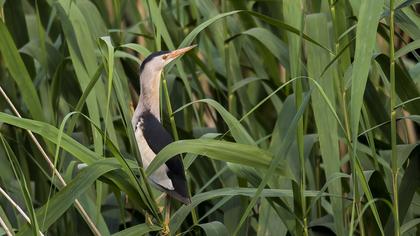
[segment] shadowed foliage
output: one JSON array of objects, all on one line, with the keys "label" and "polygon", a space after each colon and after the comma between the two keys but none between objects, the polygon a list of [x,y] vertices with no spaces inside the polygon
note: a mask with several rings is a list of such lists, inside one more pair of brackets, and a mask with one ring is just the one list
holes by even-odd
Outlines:
[{"label": "shadowed foliage", "polygon": [[[420,33],[419,0],[329,0],[228,1],[223,0],[0,0],[0,235],[297,235],[419,235],[420,218],[418,125],[420,121],[420,90],[417,83],[420,79]],[[194,44],[199,46],[165,68],[161,84],[162,122],[175,141],[161,150],[147,169],[143,169],[131,122],[132,113],[139,99],[139,64],[153,52],[173,50]],[[165,224],[164,198],[149,184],[148,175],[176,154],[182,156],[192,202],[186,206],[173,200],[170,222]]]}]

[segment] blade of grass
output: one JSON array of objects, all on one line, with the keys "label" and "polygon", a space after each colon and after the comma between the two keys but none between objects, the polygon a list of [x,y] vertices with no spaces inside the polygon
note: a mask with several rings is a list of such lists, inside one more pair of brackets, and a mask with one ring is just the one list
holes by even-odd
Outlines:
[{"label": "blade of grass", "polygon": [[[213,159],[236,163],[258,168],[269,168],[272,160],[271,153],[254,146],[243,144],[207,139],[198,139],[194,140],[183,140],[174,142],[165,147],[162,151],[159,152],[150,164],[146,171],[146,175],[149,175],[170,158],[178,154],[185,153],[191,153],[206,156]],[[290,177],[290,174],[285,163],[282,163],[275,168],[277,173],[286,177]],[[258,159],[254,158],[258,155]]]},{"label": "blade of grass", "polygon": [[390,36],[389,44],[390,66],[390,96],[391,136],[391,158],[392,180],[393,203],[394,221],[394,235],[399,236],[400,234],[400,225],[398,191],[398,174],[399,170],[398,165],[398,156],[396,148],[397,142],[397,135],[396,118],[397,110],[393,110],[396,104],[397,96],[396,98],[395,79],[395,51],[394,40],[395,36],[394,32],[395,22],[394,24],[395,16],[395,10],[394,6],[395,2],[394,0],[390,0],[389,6],[390,10],[389,22],[390,28],[389,32]]},{"label": "blade of grass", "polygon": [[[271,162],[269,168],[266,173],[250,203],[242,216],[238,226],[233,234],[234,235],[238,234],[238,230],[245,221],[253,207],[254,207],[263,189],[266,185],[277,167],[282,159],[281,156],[276,153],[275,156]],[[292,134],[292,130],[295,130],[299,119],[300,119],[307,105],[309,100],[309,96],[307,94],[302,102],[302,104],[296,114],[287,132],[286,136],[279,149],[281,152],[285,153],[289,150],[292,140],[290,137]]]},{"label": "blade of grass", "polygon": [[[337,125],[333,114],[329,112],[324,100],[319,91],[314,91],[312,98],[312,104],[317,130],[319,137],[320,149],[325,171],[326,178],[340,172],[339,145]],[[334,109],[336,99],[334,87],[334,82],[332,74],[333,67],[326,71],[323,78],[322,68],[325,68],[330,58],[328,54],[311,44],[306,44],[307,56],[307,68],[309,77],[317,78],[317,80],[324,90],[326,95],[331,102]],[[325,26],[324,30],[327,30],[327,17],[322,13],[308,15],[306,19],[306,30],[308,35],[314,39],[326,45],[330,45],[328,34],[321,33],[320,27]],[[343,203],[340,199],[331,199],[334,222],[336,231],[338,235],[345,235]],[[338,194],[342,193],[341,181],[335,181],[328,188],[329,192],[333,194]]]},{"label": "blade of grass", "polygon": [[[290,72],[291,78],[297,77],[301,75],[301,52],[304,23],[305,25],[302,1],[290,0],[284,2],[285,7],[284,7],[283,11],[285,22],[298,29],[300,33],[298,36],[288,32],[287,37],[289,46]],[[296,142],[298,147],[299,167],[299,180],[298,184],[292,183],[292,187],[294,190],[295,199],[294,200],[294,210],[298,216],[298,220],[296,220],[296,228],[295,233],[299,236],[303,231],[303,235],[309,235],[308,228],[308,221],[305,214],[306,206],[306,200],[303,193],[306,188],[306,173],[305,168],[304,145],[304,118],[299,118],[296,131]],[[299,107],[302,104],[303,92],[302,80],[297,80],[294,84],[295,107]],[[303,226],[298,221],[303,221]]]},{"label": "blade of grass", "polygon": [[38,221],[35,215],[35,211],[33,205],[33,203],[25,177],[25,176],[13,151],[10,146],[2,135],[0,133],[0,138],[5,151],[10,163],[15,176],[19,183],[26,207],[26,208],[29,212],[30,221],[29,221],[31,226],[32,232],[34,235],[38,235],[38,232],[40,232],[40,228],[38,222]]},{"label": "blade of grass", "polygon": [[140,224],[133,226],[118,232],[114,234],[111,235],[114,236],[131,236],[144,235],[148,233],[158,231],[162,229],[161,227],[153,225],[143,224]]},{"label": "blade of grass", "polygon": [[198,227],[202,229],[205,233],[205,235],[210,236],[221,236],[225,235],[225,236],[229,235],[229,233],[225,225],[222,223],[218,221],[214,221],[212,222],[206,223],[197,225],[196,227]]},{"label": "blade of grass", "polygon": [[179,108],[175,111],[173,112],[174,114],[181,111],[182,110],[186,107],[196,103],[200,103],[202,102],[207,104],[218,111],[219,113],[227,124],[231,133],[236,141],[236,142],[246,144],[255,145],[255,142],[248,132],[236,118],[231,114],[221,105],[215,101],[211,99],[201,99],[203,100],[198,100],[187,104]]},{"label": "blade of grass", "polygon": [[15,81],[20,91],[24,101],[33,118],[39,120],[44,120],[44,116],[39,97],[37,93],[34,85],[27,70],[21,57],[18,52],[16,46],[3,21],[0,20],[0,38],[2,39],[2,43],[0,45],[0,52],[2,53],[2,57],[12,77]]},{"label": "blade of grass", "polygon": [[12,231],[13,230],[9,229],[4,220],[0,217],[0,224],[1,228],[0,229],[5,231],[3,232],[0,231],[0,233],[4,233],[8,236],[13,236]]},{"label": "blade of grass", "polygon": [[[13,207],[17,209],[17,210],[30,225],[31,221],[29,218],[19,205],[8,195],[6,191],[2,190],[4,189],[0,187],[0,194],[7,199],[9,203],[13,205]],[[39,231],[39,235],[45,235],[40,231]]]},{"label": "blade of grass", "polygon": [[[62,189],[49,200],[49,209],[46,215],[45,224],[41,226],[41,230],[46,230],[60,217],[71,207],[78,197],[86,191],[98,178],[106,173],[116,169],[121,168],[116,159],[112,158],[105,159],[99,160],[86,167],[71,181]],[[46,210],[46,205],[36,211],[37,218],[41,220],[44,215]],[[28,225],[23,225],[20,230],[20,235],[28,235]],[[101,235],[106,233],[104,231],[98,234]]]},{"label": "blade of grass", "polygon": [[[26,129],[30,137],[35,144],[37,148],[41,153],[44,158],[44,159],[48,164],[50,168],[60,180],[61,184],[65,186],[65,182],[58,170],[57,170],[44,150],[41,145],[33,134],[31,130],[28,128]],[[92,230],[95,235],[100,235],[99,231],[93,223],[89,216],[87,214],[83,207],[77,199],[76,198],[75,203],[77,208],[84,218],[89,226]],[[18,118],[8,115],[11,120],[15,119],[15,121],[21,119],[22,119],[20,114],[15,107],[2,88],[1,86],[0,88],[0,92],[14,112],[19,118]],[[26,125],[30,126],[33,125],[32,122],[27,122],[30,123]],[[0,117],[3,114],[5,113],[0,113]],[[2,120],[1,117],[0,120]]]},{"label": "blade of grass", "polygon": [[[185,205],[179,208],[171,217],[170,227],[172,231],[178,230],[181,225],[191,210],[191,209],[196,207],[203,202],[216,198],[227,196],[246,196],[252,198],[257,193],[258,189],[254,188],[221,188],[223,189],[212,190],[204,193],[198,194],[192,197],[192,203],[188,205]],[[282,197],[293,198],[293,192],[289,189],[263,189],[259,196],[266,198],[271,197]],[[318,196],[319,192],[317,191],[310,191],[308,190],[303,193],[305,197],[313,197]],[[323,194],[323,196],[331,196],[328,194]],[[333,196],[336,197],[342,197],[340,196]]]},{"label": "blade of grass", "polygon": [[[370,190],[362,173],[362,170],[356,154],[358,140],[357,139],[358,131],[365,88],[370,66],[376,40],[376,29],[377,29],[384,1],[381,0],[377,1],[362,1],[358,16],[358,21],[356,31],[356,46],[351,80],[352,84],[351,89],[350,112],[350,125],[352,136],[352,171],[355,176],[354,180],[354,204],[359,201],[358,188],[358,177],[360,180],[364,191],[368,198],[371,198]],[[379,218],[375,205],[372,205],[375,218],[382,232],[383,232],[382,225]],[[353,209],[350,226],[350,236],[353,232],[353,226],[355,213]]]}]

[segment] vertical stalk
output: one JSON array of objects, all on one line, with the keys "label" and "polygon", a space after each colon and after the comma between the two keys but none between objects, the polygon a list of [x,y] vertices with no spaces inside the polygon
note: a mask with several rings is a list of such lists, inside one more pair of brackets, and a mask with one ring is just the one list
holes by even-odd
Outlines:
[{"label": "vertical stalk", "polygon": [[13,236],[13,233],[12,235],[10,228],[9,230],[6,224],[2,218],[0,216],[0,225],[3,229],[5,232],[7,236]]},{"label": "vertical stalk", "polygon": [[[50,168],[52,170],[53,174],[57,176],[59,181],[64,187],[67,185],[64,179],[53,163],[51,162],[51,158],[48,156],[46,152],[32,132],[33,131],[27,130],[26,130],[30,137],[32,141],[33,141]],[[78,199],[75,199],[75,205],[81,215],[88,225],[94,235],[97,236],[101,235],[100,231],[98,229]],[[22,117],[10,99],[4,91],[2,87],[0,85],[0,93],[4,98],[12,110],[15,115],[20,118],[22,118]]]},{"label": "vertical stalk", "polygon": [[356,195],[357,197],[358,193],[357,187],[358,189],[356,178],[356,173],[355,169],[354,172],[352,169],[353,180],[354,178],[353,185],[353,190],[354,188],[353,194],[352,207],[350,219],[349,230],[349,234],[347,235],[352,236],[354,233],[354,223],[356,208],[356,201],[357,201],[355,197]]},{"label": "vertical stalk", "polygon": [[359,226],[360,230],[360,234],[361,236],[365,236],[365,230],[363,218],[363,214],[362,207],[363,209],[362,200],[360,197],[357,201],[357,208],[358,216],[360,217]]},{"label": "vertical stalk", "polygon": [[[301,206],[303,226],[303,235],[309,235],[308,228],[306,213],[306,199],[304,195],[305,188],[306,184],[306,175],[304,153],[304,124],[302,116],[298,121],[297,130],[297,143],[299,152],[300,174],[300,178],[299,187]],[[300,73],[300,60],[299,60],[301,53],[302,45],[301,45],[303,33],[304,23],[304,12],[302,4],[301,6],[301,16],[300,33],[298,43],[299,47],[297,55],[296,67],[296,71],[292,72],[297,77]],[[302,95],[303,91],[302,84],[302,80],[296,80],[295,85],[295,95],[296,109],[300,107],[302,103],[303,96]]]},{"label": "vertical stalk", "polygon": [[[166,102],[167,110],[169,115],[172,132],[173,136],[175,141],[179,140],[178,132],[177,132],[175,120],[173,115],[173,111],[171,105],[169,94],[167,86],[167,82],[165,78],[163,80],[163,88]],[[195,208],[193,208],[191,212],[192,217],[194,224],[194,225],[198,224],[198,220],[197,215]],[[189,187],[188,189],[189,193],[189,194],[191,198],[191,191]]]},{"label": "vertical stalk", "polygon": [[[336,66],[334,78],[338,93],[337,94],[338,107],[341,108],[344,121],[345,125],[345,135],[347,138],[347,140],[351,140],[351,135],[349,118],[349,114],[347,108],[346,91],[343,77],[349,65],[351,64],[350,59],[350,50],[346,49],[344,53],[340,57],[339,62]],[[346,13],[347,6],[346,1],[341,1],[329,0],[330,12],[331,14],[335,37],[335,51],[336,53],[342,50],[349,41],[348,36],[340,37],[348,28]],[[351,222],[353,222],[356,207],[357,206],[353,205],[351,215]],[[355,173],[354,168],[352,170],[354,182],[354,186],[357,187],[357,180],[355,177]],[[358,191],[355,191],[353,196],[357,197],[352,200],[354,204],[358,197]],[[347,145],[349,155],[352,152],[349,142]],[[343,215],[341,221],[345,223],[348,221],[343,220],[347,217]],[[347,163],[345,165],[351,165],[352,168],[354,163],[351,162]],[[341,155],[340,159],[344,158]],[[352,229],[353,225],[350,226]],[[361,231],[363,232],[363,228]]]},{"label": "vertical stalk", "polygon": [[[305,177],[306,179],[305,170],[304,147],[304,137],[303,120],[304,119],[300,118],[297,128],[297,141],[299,153],[300,172],[300,180],[299,184],[300,190],[299,189],[300,195],[300,197],[303,222],[303,231],[304,235],[308,235],[308,228],[306,214],[305,215],[306,207],[306,200],[304,194],[306,184]],[[296,106],[297,108],[301,106],[302,102],[302,92],[303,92],[301,80],[297,80],[296,83],[296,89],[295,93],[296,99]]]},{"label": "vertical stalk", "polygon": [[[300,177],[299,188],[301,205],[303,225],[303,231],[304,235],[308,236],[308,231],[307,218],[305,213],[306,211],[306,199],[304,195],[305,188],[306,184],[306,179],[305,181],[306,175],[304,153],[304,129],[303,118],[301,117],[298,122],[297,129],[297,142],[299,153],[300,172]],[[302,81],[297,79],[296,84],[296,89],[295,93],[296,99],[296,108],[300,107],[302,103],[302,95],[303,91],[302,86]]]},{"label": "vertical stalk", "polygon": [[0,7],[0,21],[1,19],[4,23],[4,14],[3,7]]},{"label": "vertical stalk", "polygon": [[178,131],[177,133],[176,124],[174,118],[173,113],[169,96],[168,88],[167,87],[167,83],[166,79],[163,79],[163,86],[165,97],[166,104],[171,126],[173,136],[175,141],[179,140]]},{"label": "vertical stalk", "polygon": [[394,5],[394,0],[390,0],[390,17],[389,21],[390,27],[390,41],[389,45],[390,63],[390,80],[391,86],[390,97],[391,127],[391,149],[392,147],[391,156],[392,182],[393,196],[394,219],[395,235],[398,236],[400,235],[399,224],[399,218],[398,195],[398,158],[396,148],[396,111],[394,108],[396,104],[395,78],[395,67],[394,34],[394,16],[395,12]]}]

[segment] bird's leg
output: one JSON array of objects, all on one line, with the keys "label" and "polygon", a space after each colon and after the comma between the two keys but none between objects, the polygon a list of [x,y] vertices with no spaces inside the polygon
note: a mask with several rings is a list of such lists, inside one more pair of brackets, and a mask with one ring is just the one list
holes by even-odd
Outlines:
[{"label": "bird's leg", "polygon": [[154,225],[152,219],[152,217],[146,210],[145,215],[145,220],[147,225]]},{"label": "bird's leg", "polygon": [[161,206],[158,206],[161,204],[159,204],[163,197],[165,201],[166,200],[166,196],[167,194],[165,193],[163,193],[155,199],[156,204],[157,202],[159,213],[163,213],[164,209],[165,209],[165,205]]},{"label": "bird's leg", "polygon": [[165,193],[163,193],[155,199],[156,203],[159,203],[162,199],[162,198],[168,194]]},{"label": "bird's leg", "polygon": [[170,217],[170,210],[171,200],[169,196],[170,195],[166,195],[165,202],[165,219],[163,225],[163,229],[162,234],[165,235],[169,235],[170,231],[169,227]]}]

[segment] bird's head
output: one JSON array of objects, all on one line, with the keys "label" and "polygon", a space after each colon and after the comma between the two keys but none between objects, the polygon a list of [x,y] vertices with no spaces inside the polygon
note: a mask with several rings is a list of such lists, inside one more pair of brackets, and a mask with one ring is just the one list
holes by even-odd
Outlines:
[{"label": "bird's head", "polygon": [[154,115],[158,117],[160,112],[159,107],[159,89],[161,74],[164,67],[172,61],[186,53],[188,51],[196,47],[196,45],[182,48],[171,51],[163,51],[155,52],[151,54],[146,58],[145,58],[140,67],[139,76],[140,80],[141,94],[141,98],[138,107],[140,109],[146,110],[147,109],[151,110]]},{"label": "bird's head", "polygon": [[186,53],[188,51],[197,46],[195,45],[191,46],[178,49],[171,51],[161,51],[155,52],[151,54],[147,57],[145,58],[140,67],[140,73],[146,71],[150,73],[158,73],[162,71],[164,67],[172,61]]}]

